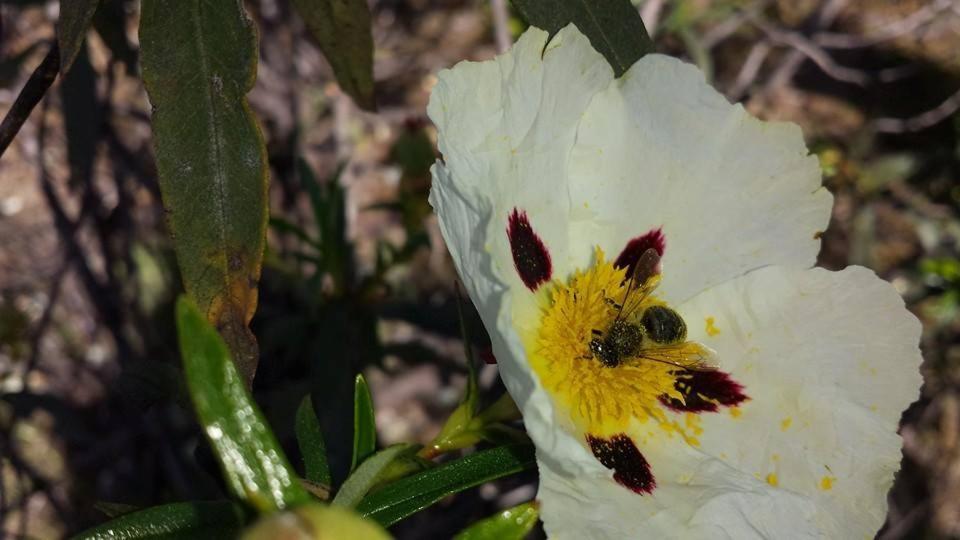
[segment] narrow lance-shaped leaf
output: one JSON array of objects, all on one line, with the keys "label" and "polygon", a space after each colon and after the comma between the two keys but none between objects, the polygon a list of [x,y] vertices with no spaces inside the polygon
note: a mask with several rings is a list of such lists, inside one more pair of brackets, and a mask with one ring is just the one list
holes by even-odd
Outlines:
[{"label": "narrow lance-shaped leaf", "polygon": [[478,452],[420,473],[396,481],[365,497],[357,507],[357,511],[385,526],[389,526],[437,502],[447,496],[492,480],[533,468],[535,464],[534,448],[530,445],[511,445]]},{"label": "narrow lance-shaped leaf", "polygon": [[324,438],[319,421],[314,411],[311,397],[307,395],[301,403],[296,413],[295,426],[296,437],[304,462],[306,479],[312,482],[330,486],[331,479]]},{"label": "narrow lance-shaped leaf", "polygon": [[346,480],[332,501],[332,505],[352,507],[356,505],[371,488],[380,483],[383,474],[388,470],[391,463],[402,456],[412,454],[419,446],[408,443],[400,443],[389,447],[371,456],[360,465]]},{"label": "narrow lance-shaped leaf", "polygon": [[353,450],[351,468],[353,470],[376,450],[376,434],[375,412],[369,388],[362,374],[358,374],[355,380],[354,425]]},{"label": "narrow lance-shaped leaf", "polygon": [[353,98],[358,105],[367,110],[375,110],[373,71],[373,42],[371,28],[371,15],[367,0],[293,0],[293,4],[305,22],[308,29],[317,42],[331,66],[342,90]]},{"label": "narrow lance-shaped leaf", "polygon": [[208,502],[181,502],[153,507],[127,514],[87,530],[75,536],[72,540],[136,540],[140,539],[159,540],[163,539],[202,540],[232,539],[236,537],[244,525],[245,515],[243,508],[237,504],[230,501],[210,501]]},{"label": "narrow lance-shaped leaf", "polygon": [[267,168],[264,141],[245,97],[253,84],[256,72],[257,44],[254,29],[239,0],[209,2],[198,0],[143,0],[140,27],[143,77],[153,108],[152,118],[158,171],[164,203],[186,291],[224,337],[243,376],[249,385],[255,371],[258,355],[256,341],[248,326],[257,306],[257,285],[260,275],[267,219]]},{"label": "narrow lance-shaped leaf", "polygon": [[456,535],[453,540],[521,540],[526,537],[535,525],[539,516],[538,506],[536,502],[528,502],[500,512],[492,516],[476,522]]},{"label": "narrow lance-shaped leaf", "polygon": [[552,35],[570,23],[574,23],[582,33],[588,37],[593,47],[605,57],[618,77],[644,55],[653,51],[653,45],[637,9],[629,0],[512,0],[513,4],[525,20],[531,25],[546,30]]},{"label": "narrow lance-shaped leaf", "polygon": [[181,296],[177,303],[177,328],[185,375],[198,420],[221,466],[227,485],[236,497],[246,501],[260,512],[271,512],[308,501],[309,497],[294,474],[275,437],[246,389],[245,384],[230,358],[230,354],[219,334],[203,317],[191,300]]},{"label": "narrow lance-shaped leaf", "polygon": [[60,54],[60,74],[67,73],[84,43],[84,39],[91,24],[98,5],[99,0],[61,0],[59,20],[57,26],[57,37]]}]

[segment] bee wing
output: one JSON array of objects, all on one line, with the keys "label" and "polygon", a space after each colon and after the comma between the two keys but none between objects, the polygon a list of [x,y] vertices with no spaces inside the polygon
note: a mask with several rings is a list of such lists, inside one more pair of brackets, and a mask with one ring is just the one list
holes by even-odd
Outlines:
[{"label": "bee wing", "polygon": [[629,362],[644,361],[652,361],[671,365],[684,369],[696,371],[712,371],[718,369],[716,352],[708,347],[695,342],[685,342],[642,349],[630,358]]},{"label": "bee wing", "polygon": [[[620,305],[620,310],[616,318],[617,320],[629,316],[634,310],[638,308],[647,297],[658,285],[660,281],[659,265],[661,260],[659,254],[654,248],[649,248],[644,252],[630,271],[627,287]],[[631,294],[636,288],[636,293],[631,299]]]}]

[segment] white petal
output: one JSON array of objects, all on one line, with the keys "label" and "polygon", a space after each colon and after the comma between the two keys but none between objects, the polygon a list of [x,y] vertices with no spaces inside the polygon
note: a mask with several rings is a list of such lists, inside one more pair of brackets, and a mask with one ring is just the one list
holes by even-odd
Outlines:
[{"label": "white petal", "polygon": [[[515,207],[526,212],[534,229],[547,245],[555,264],[555,273],[563,274],[568,241],[569,199],[567,192],[567,160],[575,139],[576,128],[590,100],[612,80],[612,70],[600,54],[593,50],[588,40],[571,25],[563,29],[547,44],[547,33],[533,27],[525,33],[509,52],[491,61],[478,63],[462,62],[452,69],[441,71],[427,111],[437,127],[439,146],[448,174],[444,180],[452,184],[468,199],[489,204],[490,214],[476,234],[487,234],[485,247],[491,251],[496,271],[510,287],[523,287],[514,269],[506,234],[507,216]],[[446,238],[447,243],[473,241],[466,238]]]},{"label": "white petal", "polygon": [[[918,347],[920,327],[891,286],[868,270],[854,266],[840,272],[773,267],[761,269],[706,291],[679,308],[689,325],[690,337],[718,351],[722,370],[731,374],[751,398],[740,407],[738,417],[728,412],[699,414],[703,431],[695,447],[678,438],[652,437],[638,447],[650,464],[658,486],[651,495],[638,496],[611,482],[609,470],[572,478],[541,459],[541,514],[551,538],[824,538],[871,538],[882,524],[886,511],[885,498],[901,459],[901,439],[895,434],[902,410],[918,397],[920,353]],[[566,458],[585,463],[590,454],[582,448]],[[634,435],[646,431],[637,424]]]},{"label": "white petal", "polygon": [[733,105],[706,83],[698,69],[679,60],[661,55],[647,55],[594,99],[583,120],[571,158],[570,194],[572,207],[577,209],[571,243],[581,265],[590,260],[591,246],[601,240],[614,257],[629,239],[661,226],[668,242],[663,265],[668,276],[659,293],[667,300],[677,304],[700,291],[761,266],[781,265],[805,268],[812,266],[819,248],[818,233],[827,227],[833,197],[822,186],[817,158],[809,156],[799,128],[792,124],[762,122],[750,116],[740,105]]},{"label": "white petal", "polygon": [[547,33],[535,28],[528,29],[509,52],[485,63],[464,62],[440,73],[427,110],[439,132],[439,147],[444,159],[433,167],[433,185],[430,200],[438,215],[441,229],[458,271],[488,330],[505,385],[524,413],[532,432],[541,433],[544,441],[554,437],[552,409],[538,380],[533,375],[512,322],[515,310],[536,310],[536,297],[523,284],[516,273],[506,232],[508,215],[515,207],[526,212],[534,229],[547,246],[554,263],[554,276],[566,274],[569,210],[566,163],[575,139],[576,126],[592,97],[612,81],[612,70],[602,56],[591,48],[589,41],[571,25],[562,30],[547,44]]}]

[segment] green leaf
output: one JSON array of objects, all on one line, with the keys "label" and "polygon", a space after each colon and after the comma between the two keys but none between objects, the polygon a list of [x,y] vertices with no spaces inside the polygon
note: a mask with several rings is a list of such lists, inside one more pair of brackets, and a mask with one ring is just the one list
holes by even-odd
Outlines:
[{"label": "green leaf", "polygon": [[636,7],[628,0],[511,0],[521,15],[530,25],[549,31],[551,36],[570,23],[574,23],[582,33],[588,37],[593,47],[605,57],[618,77],[644,55],[654,51],[653,44],[647,33]]},{"label": "green leaf", "polygon": [[348,288],[352,273],[352,248],[347,238],[346,209],[345,192],[340,183],[340,177],[346,165],[341,163],[332,175],[321,184],[316,178],[306,161],[301,158],[297,163],[297,171],[299,179],[311,202],[315,220],[320,236],[318,249],[322,249],[322,262],[320,266],[331,278],[333,282],[334,295],[342,293]]},{"label": "green leaf", "polygon": [[153,540],[170,539],[195,539],[199,540],[230,539],[235,538],[245,524],[245,514],[243,508],[231,501],[212,501],[210,502],[184,502],[158,506],[127,514],[87,530],[75,536],[73,540],[124,540],[147,539]]},{"label": "green leaf", "polygon": [[68,72],[77,55],[83,46],[86,33],[92,22],[99,0],[60,0],[60,13],[57,28],[57,36],[60,53],[60,73],[64,74]]},{"label": "green leaf", "polygon": [[447,496],[492,480],[533,468],[535,464],[534,450],[531,445],[510,445],[482,451],[399,480],[367,496],[357,507],[357,511],[385,526],[389,526],[437,502]]},{"label": "green leaf", "polygon": [[373,71],[373,42],[371,30],[371,14],[366,0],[293,0],[294,6],[304,20],[309,31],[316,40],[332,68],[342,90],[353,98],[358,105],[367,110],[375,110]]},{"label": "green leaf", "polygon": [[332,501],[332,505],[353,507],[357,505],[372,487],[380,483],[383,475],[389,468],[390,464],[396,459],[416,451],[420,446],[408,443],[400,443],[389,447],[371,456],[360,465],[346,480]]},{"label": "green leaf", "polygon": [[258,355],[256,341],[248,326],[257,306],[257,284],[260,276],[268,211],[266,152],[263,139],[245,96],[255,82],[257,43],[253,26],[238,1],[166,0],[143,0],[140,27],[143,78],[153,109],[152,122],[160,187],[186,291],[223,336],[248,386],[255,372]]},{"label": "green leaf", "polygon": [[374,408],[369,388],[362,374],[358,374],[355,380],[353,450],[351,466],[352,471],[375,451],[377,438]]},{"label": "green leaf", "polygon": [[468,370],[468,376],[463,398],[456,409],[452,412],[437,435],[424,452],[427,457],[432,457],[446,452],[471,446],[480,441],[480,437],[472,431],[483,426],[475,426],[474,422],[479,406],[479,396],[475,363],[472,347],[472,340],[465,319],[462,306],[463,302],[458,285],[456,292],[456,302],[459,324]]},{"label": "green leaf", "polygon": [[179,341],[187,383],[198,419],[221,466],[227,485],[235,496],[246,501],[260,512],[271,512],[311,500],[295,476],[275,437],[248,392],[221,337],[187,297],[181,296],[177,303],[177,324]]},{"label": "green leaf", "polygon": [[318,250],[321,249],[320,245],[315,240],[311,238],[304,229],[293,223],[283,218],[277,217],[272,217],[268,220],[270,225],[278,232],[292,235],[302,242]]},{"label": "green leaf", "polygon": [[311,398],[308,394],[302,401],[296,413],[295,426],[296,437],[304,462],[306,479],[312,482],[330,486],[331,479],[324,438],[319,421],[314,410]]},{"label": "green leaf", "polygon": [[455,536],[455,540],[521,540],[526,537],[535,525],[539,516],[538,505],[534,502],[528,502],[500,512],[490,517],[477,522],[465,529]]},{"label": "green leaf", "polygon": [[264,517],[246,531],[239,540],[391,540],[391,536],[377,524],[362,518],[350,509],[311,503],[297,508],[289,512]]}]

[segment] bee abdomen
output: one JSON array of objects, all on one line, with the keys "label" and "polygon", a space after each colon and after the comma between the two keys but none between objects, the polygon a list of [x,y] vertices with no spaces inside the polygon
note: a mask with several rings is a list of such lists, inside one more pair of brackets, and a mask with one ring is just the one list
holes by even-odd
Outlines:
[{"label": "bee abdomen", "polygon": [[664,344],[681,342],[685,340],[687,331],[685,323],[679,314],[674,310],[664,306],[652,306],[646,310],[641,319],[641,323],[649,338],[658,343]]}]

